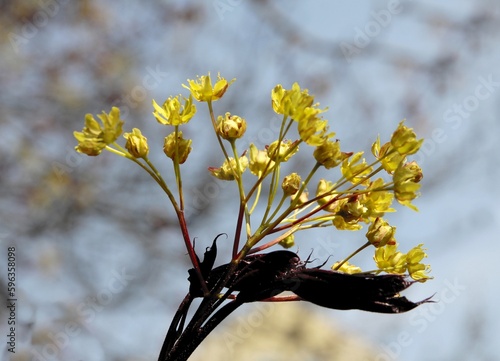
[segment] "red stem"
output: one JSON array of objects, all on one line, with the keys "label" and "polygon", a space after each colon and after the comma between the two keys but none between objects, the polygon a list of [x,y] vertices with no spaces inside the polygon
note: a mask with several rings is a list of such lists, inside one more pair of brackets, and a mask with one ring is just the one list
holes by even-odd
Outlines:
[{"label": "red stem", "polygon": [[200,266],[194,249],[191,242],[183,210],[178,210],[180,211],[176,212],[178,217],[179,223],[185,244],[187,250],[195,271],[199,280],[204,293],[208,294],[209,292],[202,274]]}]

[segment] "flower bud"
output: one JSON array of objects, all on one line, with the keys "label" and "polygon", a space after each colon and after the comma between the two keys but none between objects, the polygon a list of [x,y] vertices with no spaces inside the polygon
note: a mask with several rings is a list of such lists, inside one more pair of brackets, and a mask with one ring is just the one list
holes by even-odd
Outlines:
[{"label": "flower bud", "polygon": [[403,125],[404,121],[399,123],[398,127],[391,137],[391,142],[392,146],[396,149],[399,154],[404,155],[408,155],[416,153],[419,149],[422,143],[423,143],[423,139],[419,140],[416,139],[416,135],[412,128],[409,128]]},{"label": "flower bud", "polygon": [[173,132],[166,137],[165,137],[163,149],[165,154],[175,162],[176,154],[178,158],[179,164],[183,164],[187,160],[188,156],[192,149],[191,147],[192,141],[191,139],[183,139],[181,130],[177,132]]},{"label": "flower bud", "polygon": [[282,184],[282,188],[286,196],[287,195],[288,196],[296,194],[300,188],[301,184],[301,176],[296,173],[291,173],[291,174],[285,177],[284,178]]},{"label": "flower bud", "polygon": [[411,200],[415,199],[418,195],[417,191],[419,190],[420,186],[418,183],[423,177],[422,171],[416,162],[412,162],[404,164],[400,164],[393,174],[394,190],[395,197],[398,202],[415,210],[417,210],[417,208],[411,204]]},{"label": "flower bud", "polygon": [[381,218],[376,218],[374,222],[370,225],[366,236],[370,243],[377,247],[382,247],[388,244],[395,244],[396,242],[394,236],[396,228],[389,225],[386,221]]},{"label": "flower bud", "polygon": [[147,140],[147,138],[141,134],[141,131],[137,128],[133,128],[132,133],[124,133],[123,137],[127,140],[125,146],[129,153],[136,158],[143,158],[147,157],[149,150]]},{"label": "flower bud", "polygon": [[218,121],[216,130],[219,135],[223,138],[230,141],[240,138],[243,136],[246,130],[247,124],[244,118],[242,118],[236,115],[232,115],[227,111],[224,116],[218,116]]},{"label": "flower bud", "polygon": [[291,234],[289,235],[279,242],[279,245],[286,249],[293,247],[295,245],[294,238],[294,234]]},{"label": "flower bud", "polygon": [[333,168],[337,166],[342,162],[345,157],[340,150],[340,142],[325,141],[324,143],[316,148],[313,155],[317,162],[322,165],[327,169]]}]

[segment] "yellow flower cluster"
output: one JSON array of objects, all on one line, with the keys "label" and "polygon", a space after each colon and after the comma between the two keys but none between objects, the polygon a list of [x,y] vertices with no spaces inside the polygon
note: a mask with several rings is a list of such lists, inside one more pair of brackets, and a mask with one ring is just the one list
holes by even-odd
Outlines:
[{"label": "yellow flower cluster", "polygon": [[158,105],[154,99],[152,102],[154,109],[153,115],[159,123],[166,125],[179,126],[179,125],[188,123],[191,119],[196,113],[196,106],[192,102],[193,99],[191,95],[189,98],[184,98],[184,105],[181,105],[180,96],[170,97],[164,102],[162,106]]},{"label": "yellow flower cluster", "polygon": [[301,89],[297,83],[293,83],[292,89],[286,90],[281,85],[277,85],[272,91],[271,95],[273,108],[276,113],[289,117],[298,122],[298,130],[301,140],[312,146],[317,146],[321,145],[328,139],[334,136],[334,133],[328,133],[327,121],[320,118],[320,114],[326,111],[318,108],[319,103],[313,104],[315,98],[309,94],[307,89]]},{"label": "yellow flower cluster", "polygon": [[218,80],[213,87],[212,84],[210,73],[206,76],[199,76],[197,81],[188,79],[189,87],[183,84],[182,86],[190,91],[192,96],[199,102],[210,102],[219,100],[225,93],[228,87],[233,83],[235,79],[234,79],[229,82],[224,78],[220,77],[220,74],[218,74]]},{"label": "yellow flower cluster", "polygon": [[101,121],[100,125],[91,114],[86,114],[85,119],[85,125],[82,132],[74,132],[74,135],[78,142],[78,144],[75,149],[79,152],[91,156],[98,156],[106,146],[115,142],[122,133],[122,127],[124,123],[120,116],[120,111],[118,107],[113,107],[109,114],[103,113],[97,116]]},{"label": "yellow flower cluster", "polygon": [[402,274],[408,271],[408,274],[415,280],[423,282],[430,278],[427,273],[430,271],[430,266],[421,262],[427,255],[421,244],[413,248],[406,254],[404,254],[398,250],[398,243],[393,244],[388,244],[375,250],[374,260],[377,266],[379,271],[395,274]]},{"label": "yellow flower cluster", "polygon": [[[250,216],[257,204],[264,179],[270,175],[270,184],[267,207],[259,232],[287,231],[274,241],[286,248],[294,246],[296,231],[314,227],[333,226],[339,230],[358,230],[367,225],[366,244],[343,261],[333,264],[332,269],[351,274],[362,272],[360,268],[347,261],[360,250],[373,246],[377,273],[384,272],[398,274],[408,273],[414,280],[425,281],[428,277],[429,266],[421,262],[426,256],[422,243],[405,254],[399,251],[395,235],[396,227],[392,226],[383,218],[386,213],[395,211],[392,206],[394,200],[412,209],[418,210],[411,202],[417,197],[423,175],[422,170],[416,162],[408,161],[407,157],[417,152],[423,143],[423,139],[418,139],[414,131],[400,122],[387,143],[382,144],[379,136],[372,145],[371,152],[376,159],[371,163],[367,162],[363,152],[345,152],[341,150],[340,141],[332,139],[336,133],[329,132],[328,123],[322,116],[326,109],[321,109],[307,89],[303,89],[295,82],[290,89],[284,89],[282,85],[276,85],[271,92],[271,102],[273,111],[284,116],[278,138],[260,149],[252,143],[242,155],[236,152],[236,142],[246,134],[247,122],[244,118],[227,112],[216,117],[213,112],[212,103],[222,98],[234,80],[228,81],[219,74],[214,84],[209,73],[182,86],[190,91],[189,97],[176,96],[167,98],[161,105],[153,100],[153,117],[161,124],[175,127],[173,131],[164,138],[163,150],[166,156],[172,159],[182,204],[182,194],[179,165],[185,163],[192,150],[192,139],[186,139],[179,127],[185,125],[196,115],[197,109],[192,100],[207,102],[214,131],[224,156],[224,161],[220,167],[208,167],[210,174],[221,180],[237,182],[244,211],[248,238],[246,251],[252,248]],[[73,132],[78,144],[75,150],[90,156],[99,155],[104,149],[126,157],[141,165],[160,185],[167,193],[170,199],[174,199],[172,193],[148,158],[149,148],[147,139],[137,127],[122,135],[126,141],[123,148],[115,142],[122,134],[123,121],[118,108],[112,107],[110,112],[97,115],[98,121],[90,114],[85,115],[85,125],[81,132]],[[280,171],[283,163],[288,162],[298,151],[302,142],[314,147],[312,170],[303,180],[300,174],[292,172],[281,178]],[[311,179],[320,166],[329,171],[337,167],[341,177],[334,182],[323,178],[318,181],[314,199],[310,200],[307,188],[311,186]],[[247,168],[258,179],[249,193],[245,193],[242,176]],[[297,124],[298,139],[292,140],[285,138],[292,124]],[[279,205],[273,211],[273,202],[280,185],[283,192]],[[231,158],[223,140],[228,141],[233,152]],[[291,202],[282,215],[282,208],[287,198]],[[250,208],[246,202],[253,198],[254,205]],[[385,173],[383,177],[375,176],[379,172]],[[267,229],[271,225],[279,229]]]}]

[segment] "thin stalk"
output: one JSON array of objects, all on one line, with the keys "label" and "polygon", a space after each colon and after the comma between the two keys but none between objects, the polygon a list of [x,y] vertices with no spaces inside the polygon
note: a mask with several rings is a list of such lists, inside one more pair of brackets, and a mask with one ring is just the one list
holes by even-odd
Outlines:
[{"label": "thin stalk", "polygon": [[365,244],[360,247],[352,253],[346,258],[339,263],[334,269],[335,270],[337,270],[350,259],[360,252],[364,249],[371,245],[371,243],[370,242],[366,242]]}]

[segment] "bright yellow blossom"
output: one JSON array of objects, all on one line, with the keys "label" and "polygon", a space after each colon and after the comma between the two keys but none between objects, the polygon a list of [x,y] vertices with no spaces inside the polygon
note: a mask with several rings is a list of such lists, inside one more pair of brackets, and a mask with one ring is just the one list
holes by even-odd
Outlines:
[{"label": "bright yellow blossom", "polygon": [[283,114],[290,117],[295,120],[297,120],[303,112],[305,108],[313,106],[314,97],[308,94],[308,89],[300,89],[299,83],[294,83],[291,90],[287,90],[283,89],[282,85],[277,85],[272,91],[271,96],[273,109],[278,114]]},{"label": "bright yellow blossom", "polygon": [[190,91],[192,95],[196,100],[201,102],[204,101],[210,102],[219,100],[223,96],[227,89],[235,80],[234,78],[229,82],[218,74],[217,81],[213,87],[212,82],[210,77],[210,73],[207,75],[198,77],[197,81],[188,79],[189,87],[183,84],[182,86]]},{"label": "bright yellow blossom", "polygon": [[153,114],[159,123],[166,125],[178,126],[179,125],[188,123],[193,116],[195,115],[196,111],[196,106],[192,103],[193,99],[191,95],[187,98],[184,98],[184,105],[182,106],[179,99],[180,95],[174,97],[170,97],[165,101],[161,107],[157,104],[155,100],[152,101],[153,106],[155,110],[154,110]]},{"label": "bright yellow blossom", "polygon": [[404,125],[404,120],[399,123],[398,127],[391,137],[391,145],[396,149],[398,153],[404,156],[409,155],[416,153],[419,149],[424,140],[423,139],[417,140],[416,135],[412,128],[409,128]]},{"label": "bright yellow blossom", "polygon": [[86,154],[90,156],[98,156],[106,146],[115,142],[122,133],[122,127],[124,123],[120,116],[120,110],[116,107],[112,107],[111,111],[107,114],[103,110],[102,114],[96,115],[101,121],[100,125],[91,114],[86,114],[85,119],[85,125],[82,132],[75,132],[73,133],[79,144],[75,148],[78,152]]},{"label": "bright yellow blossom", "polygon": [[420,184],[417,183],[423,178],[421,169],[416,162],[410,162],[412,163],[401,164],[396,170],[393,175],[394,187],[394,193],[397,201],[402,204],[414,210],[419,210],[410,202],[418,196],[417,192],[420,188]]},{"label": "bright yellow blossom", "polygon": [[259,177],[263,175],[265,170],[266,174],[271,172],[274,167],[275,162],[270,159],[268,155],[267,151],[262,150],[258,150],[258,148],[252,143],[249,148],[249,168],[251,173]]},{"label": "bright yellow blossom", "polygon": [[406,269],[406,255],[398,251],[398,243],[394,244],[388,244],[382,247],[376,248],[375,252],[374,259],[379,270],[389,273],[398,274],[403,274]]},{"label": "bright yellow blossom", "polygon": [[372,171],[372,167],[368,167],[368,166],[364,158],[362,160],[363,152],[358,152],[343,161],[341,168],[342,174],[349,182],[354,183],[362,182],[359,184],[365,184],[369,182],[369,179],[362,179]]},{"label": "bright yellow blossom", "polygon": [[332,270],[336,270],[336,271],[348,274],[352,274],[361,273],[362,269],[359,267],[349,263],[350,262],[344,262],[337,270],[337,268],[340,263],[341,262],[335,262],[331,267]]},{"label": "bright yellow blossom", "polygon": [[423,259],[427,257],[427,255],[424,251],[426,250],[422,248],[423,244],[419,244],[419,245],[413,248],[408,252],[406,256],[407,262],[407,267],[409,275],[415,280],[423,282],[430,278],[426,273],[430,270],[430,266],[425,264],[420,263]]},{"label": "bright yellow blossom", "polygon": [[397,169],[398,165],[406,159],[405,156],[396,151],[390,142],[385,143],[384,145],[380,146],[380,138],[378,137],[371,147],[372,154],[378,159],[385,170],[390,174],[391,174]]},{"label": "bright yellow blossom", "polygon": [[302,114],[297,114],[298,128],[298,132],[301,139],[302,140],[309,145],[314,146],[319,146],[323,144],[327,139],[333,137],[336,133],[327,133],[328,129],[328,121],[317,117],[323,111],[317,108],[308,107],[302,110]]},{"label": "bright yellow blossom", "polygon": [[394,194],[390,191],[380,190],[384,185],[384,181],[382,178],[378,178],[378,179],[370,183],[370,185],[365,189],[370,192],[364,194],[364,205],[367,207],[368,211],[366,216],[372,218],[381,217],[387,212],[395,212],[395,209],[391,207],[394,198]]}]

